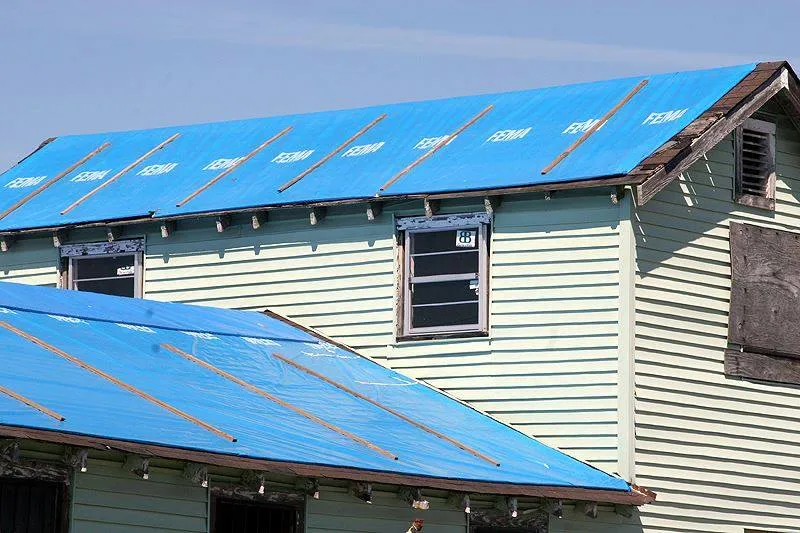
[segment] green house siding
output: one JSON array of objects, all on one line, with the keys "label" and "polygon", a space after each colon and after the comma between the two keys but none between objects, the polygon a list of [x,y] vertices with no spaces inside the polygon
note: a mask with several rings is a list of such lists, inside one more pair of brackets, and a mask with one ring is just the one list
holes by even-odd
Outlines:
[{"label": "green house siding", "polygon": [[359,533],[404,533],[410,526],[415,517],[424,518],[424,533],[465,533],[466,520],[464,513],[447,504],[445,500],[440,498],[430,498],[431,509],[425,511],[415,510],[398,498],[397,493],[374,491],[371,505],[357,499],[348,493],[345,488],[332,488],[324,487],[319,500],[307,499],[306,514],[306,533],[332,533],[336,532]]},{"label": "green house siding", "polygon": [[71,515],[71,533],[139,533],[206,532],[208,528],[208,490],[192,484],[181,476],[180,471],[152,468],[149,480],[142,480],[124,469],[120,463],[91,460],[88,472],[75,474]]},{"label": "green house siding", "polygon": [[[290,317],[414,377],[422,379],[556,447],[610,471],[617,471],[617,394],[620,234],[620,209],[605,191],[563,194],[548,201],[541,197],[508,197],[494,216],[490,247],[490,335],[486,337],[396,343],[394,339],[395,268],[394,215],[421,215],[421,201],[390,207],[374,222],[368,222],[362,209],[333,210],[319,226],[311,226],[306,218],[276,212],[262,230],[254,231],[246,224],[236,224],[222,235],[216,232],[210,219],[184,224],[169,240],[148,233],[145,266],[145,298],[255,310],[267,308]],[[444,202],[444,212],[471,212],[484,210],[482,201]]]},{"label": "green house siding", "polygon": [[732,138],[726,139],[683,175],[634,214],[638,265],[636,284],[636,482],[659,493],[657,503],[642,508],[642,521],[647,531],[741,532],[746,528],[783,532],[800,530],[797,510],[800,506],[800,392],[796,388],[736,380],[724,376],[724,351],[727,346],[730,293],[730,260],[729,227],[732,220],[798,232],[800,224],[800,137],[785,117],[778,120],[777,145],[777,195],[775,212],[742,206],[732,201],[734,158]]}]

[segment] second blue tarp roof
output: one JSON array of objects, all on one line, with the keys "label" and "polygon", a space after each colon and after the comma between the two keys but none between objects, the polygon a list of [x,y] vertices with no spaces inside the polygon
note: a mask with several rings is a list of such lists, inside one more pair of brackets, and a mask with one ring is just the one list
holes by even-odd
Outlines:
[{"label": "second blue tarp roof", "polygon": [[[155,302],[0,282],[0,386],[62,416],[63,421],[0,391],[0,426],[14,426],[275,461],[484,482],[587,488],[631,492],[627,483],[549,447],[425,385],[277,319],[264,314]],[[109,376],[136,389],[137,393],[110,380]],[[154,398],[171,408],[152,402]]]}]

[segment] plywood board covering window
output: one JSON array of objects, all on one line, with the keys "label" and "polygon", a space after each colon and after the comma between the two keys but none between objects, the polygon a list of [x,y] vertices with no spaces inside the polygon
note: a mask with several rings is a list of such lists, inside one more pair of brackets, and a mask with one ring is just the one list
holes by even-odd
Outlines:
[{"label": "plywood board covering window", "polygon": [[61,255],[66,264],[67,272],[66,288],[75,290],[130,297],[142,297],[142,260],[143,244],[141,240],[127,240],[110,243],[96,243],[61,246]]},{"label": "plywood board covering window", "polygon": [[750,206],[773,210],[775,206],[775,185],[776,181],[775,158],[775,141],[776,125],[771,122],[750,118],[735,130],[736,158],[735,201]]},{"label": "plywood board covering window", "polygon": [[796,233],[734,222],[730,229],[731,259],[731,303],[729,321],[729,341],[734,347],[725,352],[725,372],[730,376],[773,382],[800,384],[800,346],[797,341],[800,336],[800,233]]},{"label": "plywood board covering window", "polygon": [[406,338],[425,337],[442,334],[448,335],[486,333],[488,325],[488,244],[489,218],[480,214],[415,217],[398,220],[398,227],[402,249],[402,280],[398,303],[402,308],[398,336]]}]

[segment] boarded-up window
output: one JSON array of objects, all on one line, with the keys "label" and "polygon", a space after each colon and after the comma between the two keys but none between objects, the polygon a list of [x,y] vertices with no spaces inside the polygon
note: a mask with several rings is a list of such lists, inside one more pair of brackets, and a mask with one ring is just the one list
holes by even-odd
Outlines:
[{"label": "boarded-up window", "polygon": [[213,503],[211,533],[298,533],[300,522],[298,511],[293,508],[248,501],[221,499],[215,499]]},{"label": "boarded-up window", "polygon": [[731,303],[729,325],[729,342],[740,348],[726,351],[725,368],[726,374],[753,379],[800,384],[800,281],[800,234],[740,223],[731,223],[730,233],[732,278]]},{"label": "boarded-up window", "polygon": [[64,531],[65,521],[63,495],[64,486],[58,483],[29,480],[21,480],[0,478],[0,532],[33,533],[59,533]]}]

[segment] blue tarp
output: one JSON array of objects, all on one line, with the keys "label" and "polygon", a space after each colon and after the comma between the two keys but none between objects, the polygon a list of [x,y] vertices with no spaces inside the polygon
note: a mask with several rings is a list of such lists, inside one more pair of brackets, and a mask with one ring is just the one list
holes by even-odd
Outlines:
[{"label": "blue tarp", "polygon": [[[565,455],[421,383],[311,335],[280,320],[261,314],[155,302],[4,283],[0,283],[0,320],[237,438],[234,443],[122,388],[5,327],[0,327],[0,342],[3,346],[0,385],[58,412],[66,418],[60,422],[0,392],[0,425],[33,428],[261,459],[476,481],[631,491],[627,483]],[[163,347],[166,343],[398,456],[396,461],[365,445],[309,419]],[[380,408],[286,362],[276,353],[499,461],[496,466]]]},{"label": "blue tarp", "polygon": [[[42,183],[24,178],[53,177],[107,140],[112,146],[0,221],[0,231],[47,227],[139,217],[161,217],[279,205],[509,187],[599,178],[627,173],[716,102],[755,68],[754,64],[708,70],[675,73],[514,92],[241,121],[59,138],[0,177],[0,209],[9,206]],[[645,79],[649,82],[584,143],[545,176],[540,171]],[[181,200],[287,126],[292,129],[193,200],[179,206]],[[68,206],[177,132],[181,136],[68,213],[60,214]],[[491,104],[492,109],[437,152],[384,190],[382,185]],[[375,119],[386,116],[330,159],[325,157]],[[281,193],[279,187],[325,159],[320,166]]]}]

